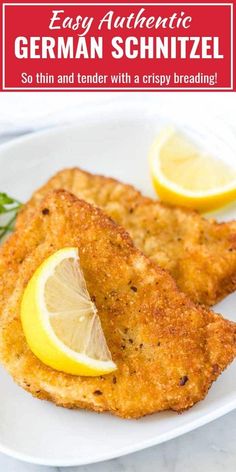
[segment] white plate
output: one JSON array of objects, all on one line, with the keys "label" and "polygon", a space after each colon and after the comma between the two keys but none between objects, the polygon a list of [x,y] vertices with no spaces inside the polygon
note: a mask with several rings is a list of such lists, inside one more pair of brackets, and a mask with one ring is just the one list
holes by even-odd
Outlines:
[{"label": "white plate", "polygon": [[[156,414],[137,421],[122,420],[107,414],[100,414],[84,411],[72,411],[57,407],[52,404],[35,399],[16,385],[4,370],[0,368],[0,451],[20,459],[40,464],[57,466],[82,465],[116,457],[142,449],[171,439],[218,418],[236,407],[236,363],[227,370],[213,386],[206,399],[184,414],[166,413]],[[81,119],[75,127],[55,129],[16,140],[0,148],[0,189],[24,201],[30,196],[31,192],[57,170],[69,166],[79,166],[95,172],[113,176],[134,184],[148,194],[153,194],[149,178],[146,158],[149,145],[158,129],[165,122],[170,122],[170,117],[162,115],[161,119],[155,109],[142,103],[130,106],[123,102],[113,107],[109,105],[99,109],[96,114],[92,109],[81,113]],[[188,126],[182,121],[178,124],[199,141],[203,141],[208,145],[223,151],[223,155],[230,157],[236,146],[228,128],[222,128],[216,137],[210,128],[190,122],[188,116]],[[226,316],[231,317],[235,310],[235,295],[231,295],[216,308]],[[232,209],[220,217],[229,218],[235,214]]]}]

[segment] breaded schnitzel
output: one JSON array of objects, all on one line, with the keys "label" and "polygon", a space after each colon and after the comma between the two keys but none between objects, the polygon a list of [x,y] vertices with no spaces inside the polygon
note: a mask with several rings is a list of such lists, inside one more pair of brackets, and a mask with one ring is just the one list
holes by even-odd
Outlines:
[{"label": "breaded schnitzel", "polygon": [[35,192],[31,200],[24,208],[18,219],[18,226],[25,221],[26,215],[31,215],[42,199],[51,189],[63,188],[83,199],[100,207],[116,222],[120,224],[129,232],[137,247],[160,266],[169,271],[176,281],[179,288],[187,294],[193,301],[207,305],[212,305],[236,289],[236,222],[218,223],[213,220],[206,220],[196,212],[183,208],[170,206],[151,199],[144,196],[132,186],[123,184],[113,179],[91,174],[77,169],[68,169],[60,172],[50,179],[48,183]]},{"label": "breaded schnitzel", "polygon": [[[171,276],[152,262],[136,248],[128,234],[99,209],[62,190],[57,190],[49,194],[27,223],[14,232],[0,249],[0,359],[17,383],[36,396],[70,408],[86,408],[98,411],[109,411],[116,415],[127,418],[134,418],[162,410],[182,411],[204,398],[211,384],[233,359],[236,354],[236,325],[203,307],[195,306],[177,287]],[[57,250],[67,246],[79,248],[81,266],[90,295],[95,302],[109,348],[118,370],[108,375],[97,377],[79,377],[57,372],[40,362],[29,349],[23,333],[19,314],[22,295],[29,280],[42,261]]]}]

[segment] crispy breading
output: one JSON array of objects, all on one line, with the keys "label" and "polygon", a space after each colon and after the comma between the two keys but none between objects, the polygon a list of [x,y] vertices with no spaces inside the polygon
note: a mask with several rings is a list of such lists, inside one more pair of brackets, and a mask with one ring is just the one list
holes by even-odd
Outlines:
[{"label": "crispy breading", "polygon": [[34,193],[33,197],[20,214],[18,224],[24,223],[25,218],[33,212],[42,199],[51,189],[64,188],[79,197],[102,208],[116,222],[120,224],[129,232],[137,247],[160,266],[169,271],[176,281],[179,288],[187,294],[193,301],[207,305],[212,305],[236,289],[236,222],[218,223],[214,220],[206,220],[196,212],[183,208],[170,206],[151,199],[144,196],[132,186],[123,184],[113,179],[91,174],[77,169],[68,169],[58,173],[45,185]]},{"label": "crispy breading", "polygon": [[[211,384],[233,359],[236,354],[236,325],[205,308],[193,304],[177,287],[171,276],[145,256],[135,247],[129,235],[99,209],[62,190],[50,193],[28,221],[12,234],[0,249],[0,360],[18,383],[35,396],[52,401],[61,406],[72,408],[85,408],[98,411],[109,411],[116,415],[127,418],[135,418],[158,411],[171,409],[180,412],[204,398]],[[118,369],[109,375],[95,377],[78,377],[58,372],[48,367],[35,357],[28,346],[23,333],[20,318],[20,305],[23,292],[29,280],[42,261],[61,247],[78,247],[82,268],[90,295],[95,301],[108,345]]]}]

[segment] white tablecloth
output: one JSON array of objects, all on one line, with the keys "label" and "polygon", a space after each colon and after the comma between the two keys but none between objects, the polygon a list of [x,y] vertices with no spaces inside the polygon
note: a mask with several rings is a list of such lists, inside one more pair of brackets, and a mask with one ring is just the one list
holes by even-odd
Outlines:
[{"label": "white tablecloth", "polygon": [[4,93],[0,94],[0,136],[31,131],[41,128],[67,123],[74,121],[83,114],[84,110],[88,105],[93,108],[93,113],[99,113],[99,109],[105,104],[109,104],[112,107],[114,101],[119,101],[124,100],[134,103],[141,99],[156,105],[161,110],[172,113],[174,118],[190,116],[194,117],[199,121],[206,118],[209,111],[216,118],[221,118],[236,127],[236,93],[205,93],[201,92],[197,93],[187,92],[172,93],[168,92],[164,93],[109,93],[105,92],[77,93],[68,92],[54,93],[30,93],[22,92],[20,93]]}]

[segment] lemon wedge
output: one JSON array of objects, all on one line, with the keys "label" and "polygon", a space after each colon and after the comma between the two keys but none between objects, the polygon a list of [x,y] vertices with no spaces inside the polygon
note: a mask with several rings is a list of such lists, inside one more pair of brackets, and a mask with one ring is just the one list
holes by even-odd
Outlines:
[{"label": "lemon wedge", "polygon": [[203,211],[208,211],[216,209],[233,201],[236,197],[236,170],[231,168],[221,160],[214,158],[196,147],[192,142],[172,128],[168,127],[161,132],[154,142],[150,150],[149,159],[152,179],[155,189],[161,200],[172,204],[185,206]]},{"label": "lemon wedge", "polygon": [[74,248],[65,248],[58,251],[46,259],[35,272],[24,291],[21,307],[21,319],[24,333],[29,346],[34,354],[45,364],[57,370],[76,375],[95,376],[108,373],[116,369],[116,366],[112,360],[106,341],[95,305],[90,298],[82,271],[80,267],[78,250]]}]

